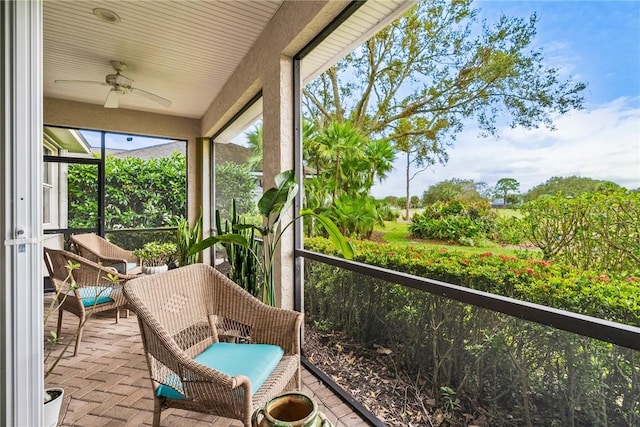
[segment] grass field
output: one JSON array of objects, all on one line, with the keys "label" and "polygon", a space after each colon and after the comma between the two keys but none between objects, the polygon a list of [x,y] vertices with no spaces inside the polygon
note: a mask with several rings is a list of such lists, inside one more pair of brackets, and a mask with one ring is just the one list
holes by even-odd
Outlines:
[{"label": "grass field", "polygon": [[[521,253],[524,251],[531,252],[531,257],[538,257],[541,252],[535,249],[526,249],[510,248],[504,247],[496,243],[486,240],[474,247],[456,245],[450,243],[431,241],[423,241],[411,240],[408,231],[408,222],[402,221],[391,222],[387,220],[384,227],[375,227],[373,232],[379,232],[383,242],[406,246],[438,248],[445,248],[448,250],[456,250],[471,253],[481,253],[489,251],[493,253],[509,255],[514,255],[518,252]],[[517,215],[515,211],[512,214]],[[513,211],[509,209],[505,211]]]}]

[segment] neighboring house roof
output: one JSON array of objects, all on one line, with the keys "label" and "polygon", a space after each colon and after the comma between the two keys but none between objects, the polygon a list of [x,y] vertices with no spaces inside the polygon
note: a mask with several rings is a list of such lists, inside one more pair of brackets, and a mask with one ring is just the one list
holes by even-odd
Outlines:
[{"label": "neighboring house roof", "polygon": [[[164,157],[168,157],[176,151],[183,155],[186,155],[186,143],[179,141],[172,141],[167,143],[131,150],[106,150],[107,154],[120,158],[131,156],[143,159],[147,159]],[[221,164],[226,162],[230,162],[238,164],[246,163],[251,155],[251,149],[232,143],[215,143],[216,164]]]},{"label": "neighboring house roof", "polygon": [[70,129],[58,127],[51,127],[45,126],[43,129],[43,136],[45,140],[58,148],[67,150],[70,153],[90,154],[92,152],[91,148],[86,140],[80,132],[74,129]]}]

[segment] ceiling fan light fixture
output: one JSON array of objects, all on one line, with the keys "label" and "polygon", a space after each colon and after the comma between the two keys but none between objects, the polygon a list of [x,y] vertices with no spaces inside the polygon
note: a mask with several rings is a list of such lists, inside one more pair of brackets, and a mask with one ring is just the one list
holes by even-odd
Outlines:
[{"label": "ceiling fan light fixture", "polygon": [[112,11],[104,8],[93,8],[93,14],[99,19],[105,22],[116,24],[121,22],[121,19],[119,15]]}]

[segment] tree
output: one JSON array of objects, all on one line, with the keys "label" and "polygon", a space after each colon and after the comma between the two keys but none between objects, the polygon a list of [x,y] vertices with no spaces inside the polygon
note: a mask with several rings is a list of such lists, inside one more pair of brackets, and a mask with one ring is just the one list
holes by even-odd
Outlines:
[{"label": "tree", "polygon": [[373,141],[365,136],[348,121],[344,122],[334,121],[310,138],[309,149],[306,153],[305,158],[315,168],[316,180],[319,184],[318,191],[331,194],[330,205],[334,202],[339,195],[348,194],[359,195],[363,193],[368,194],[376,179],[380,180],[392,169],[393,149],[383,141]]},{"label": "tree", "polygon": [[502,197],[503,201],[503,207],[506,208],[507,207],[510,195],[513,196],[519,190],[520,184],[516,179],[512,178],[502,178],[498,180],[494,189],[496,197]]},{"label": "tree", "polygon": [[595,180],[591,178],[574,176],[564,177],[560,177],[554,176],[545,182],[534,187],[523,196],[524,202],[534,200],[544,195],[555,195],[560,192],[567,197],[576,197],[583,193],[592,192],[599,192],[606,189],[620,188],[618,185],[610,181]]},{"label": "tree", "polygon": [[454,179],[442,181],[429,187],[427,191],[423,192],[422,199],[422,204],[426,206],[438,202],[447,202],[452,200],[471,201],[481,201],[483,197],[480,192],[486,185],[486,183],[456,178],[452,178]]},{"label": "tree", "polygon": [[230,162],[226,162],[216,166],[216,209],[220,211],[220,215],[224,219],[230,218],[232,210],[232,203],[235,199],[236,209],[238,215],[252,214],[256,212],[256,185],[255,180],[246,165],[240,165]]},{"label": "tree", "polygon": [[247,161],[247,165],[249,169],[249,171],[262,170],[263,148],[263,127],[262,123],[260,123],[255,125],[251,131],[247,133],[247,142],[251,151],[251,155]]},{"label": "tree", "polygon": [[[496,133],[498,124],[535,128],[542,124],[553,129],[552,117],[582,108],[585,83],[560,80],[559,69],[544,67],[542,50],[533,50],[531,44],[536,32],[536,14],[527,19],[502,16],[494,25],[478,24],[477,10],[473,9],[471,0],[452,1],[436,0],[421,2],[400,18],[359,47],[304,88],[303,102],[306,116],[320,127],[327,123],[350,121],[366,138],[389,141],[398,150],[406,153],[409,167],[426,168],[435,161],[446,161],[446,151],[468,120],[475,119],[484,136]],[[407,188],[411,178],[407,173]]]}]

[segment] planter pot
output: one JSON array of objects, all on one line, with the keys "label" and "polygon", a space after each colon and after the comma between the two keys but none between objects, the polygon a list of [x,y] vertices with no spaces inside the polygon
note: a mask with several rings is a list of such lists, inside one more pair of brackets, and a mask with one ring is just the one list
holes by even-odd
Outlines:
[{"label": "planter pot", "polygon": [[157,266],[142,266],[142,273],[147,274],[154,274],[168,271],[168,267],[165,263],[165,265]]},{"label": "planter pot", "polygon": [[44,427],[56,427],[58,423],[60,413],[64,396],[64,390],[60,388],[49,388],[44,391],[51,396],[51,400],[44,403]]},{"label": "planter pot", "polygon": [[[282,394],[272,399],[265,404],[264,408],[258,409],[252,416],[252,427],[332,427],[332,425],[318,410],[316,402],[304,393],[294,391]],[[263,420],[258,421],[261,415]]]}]

